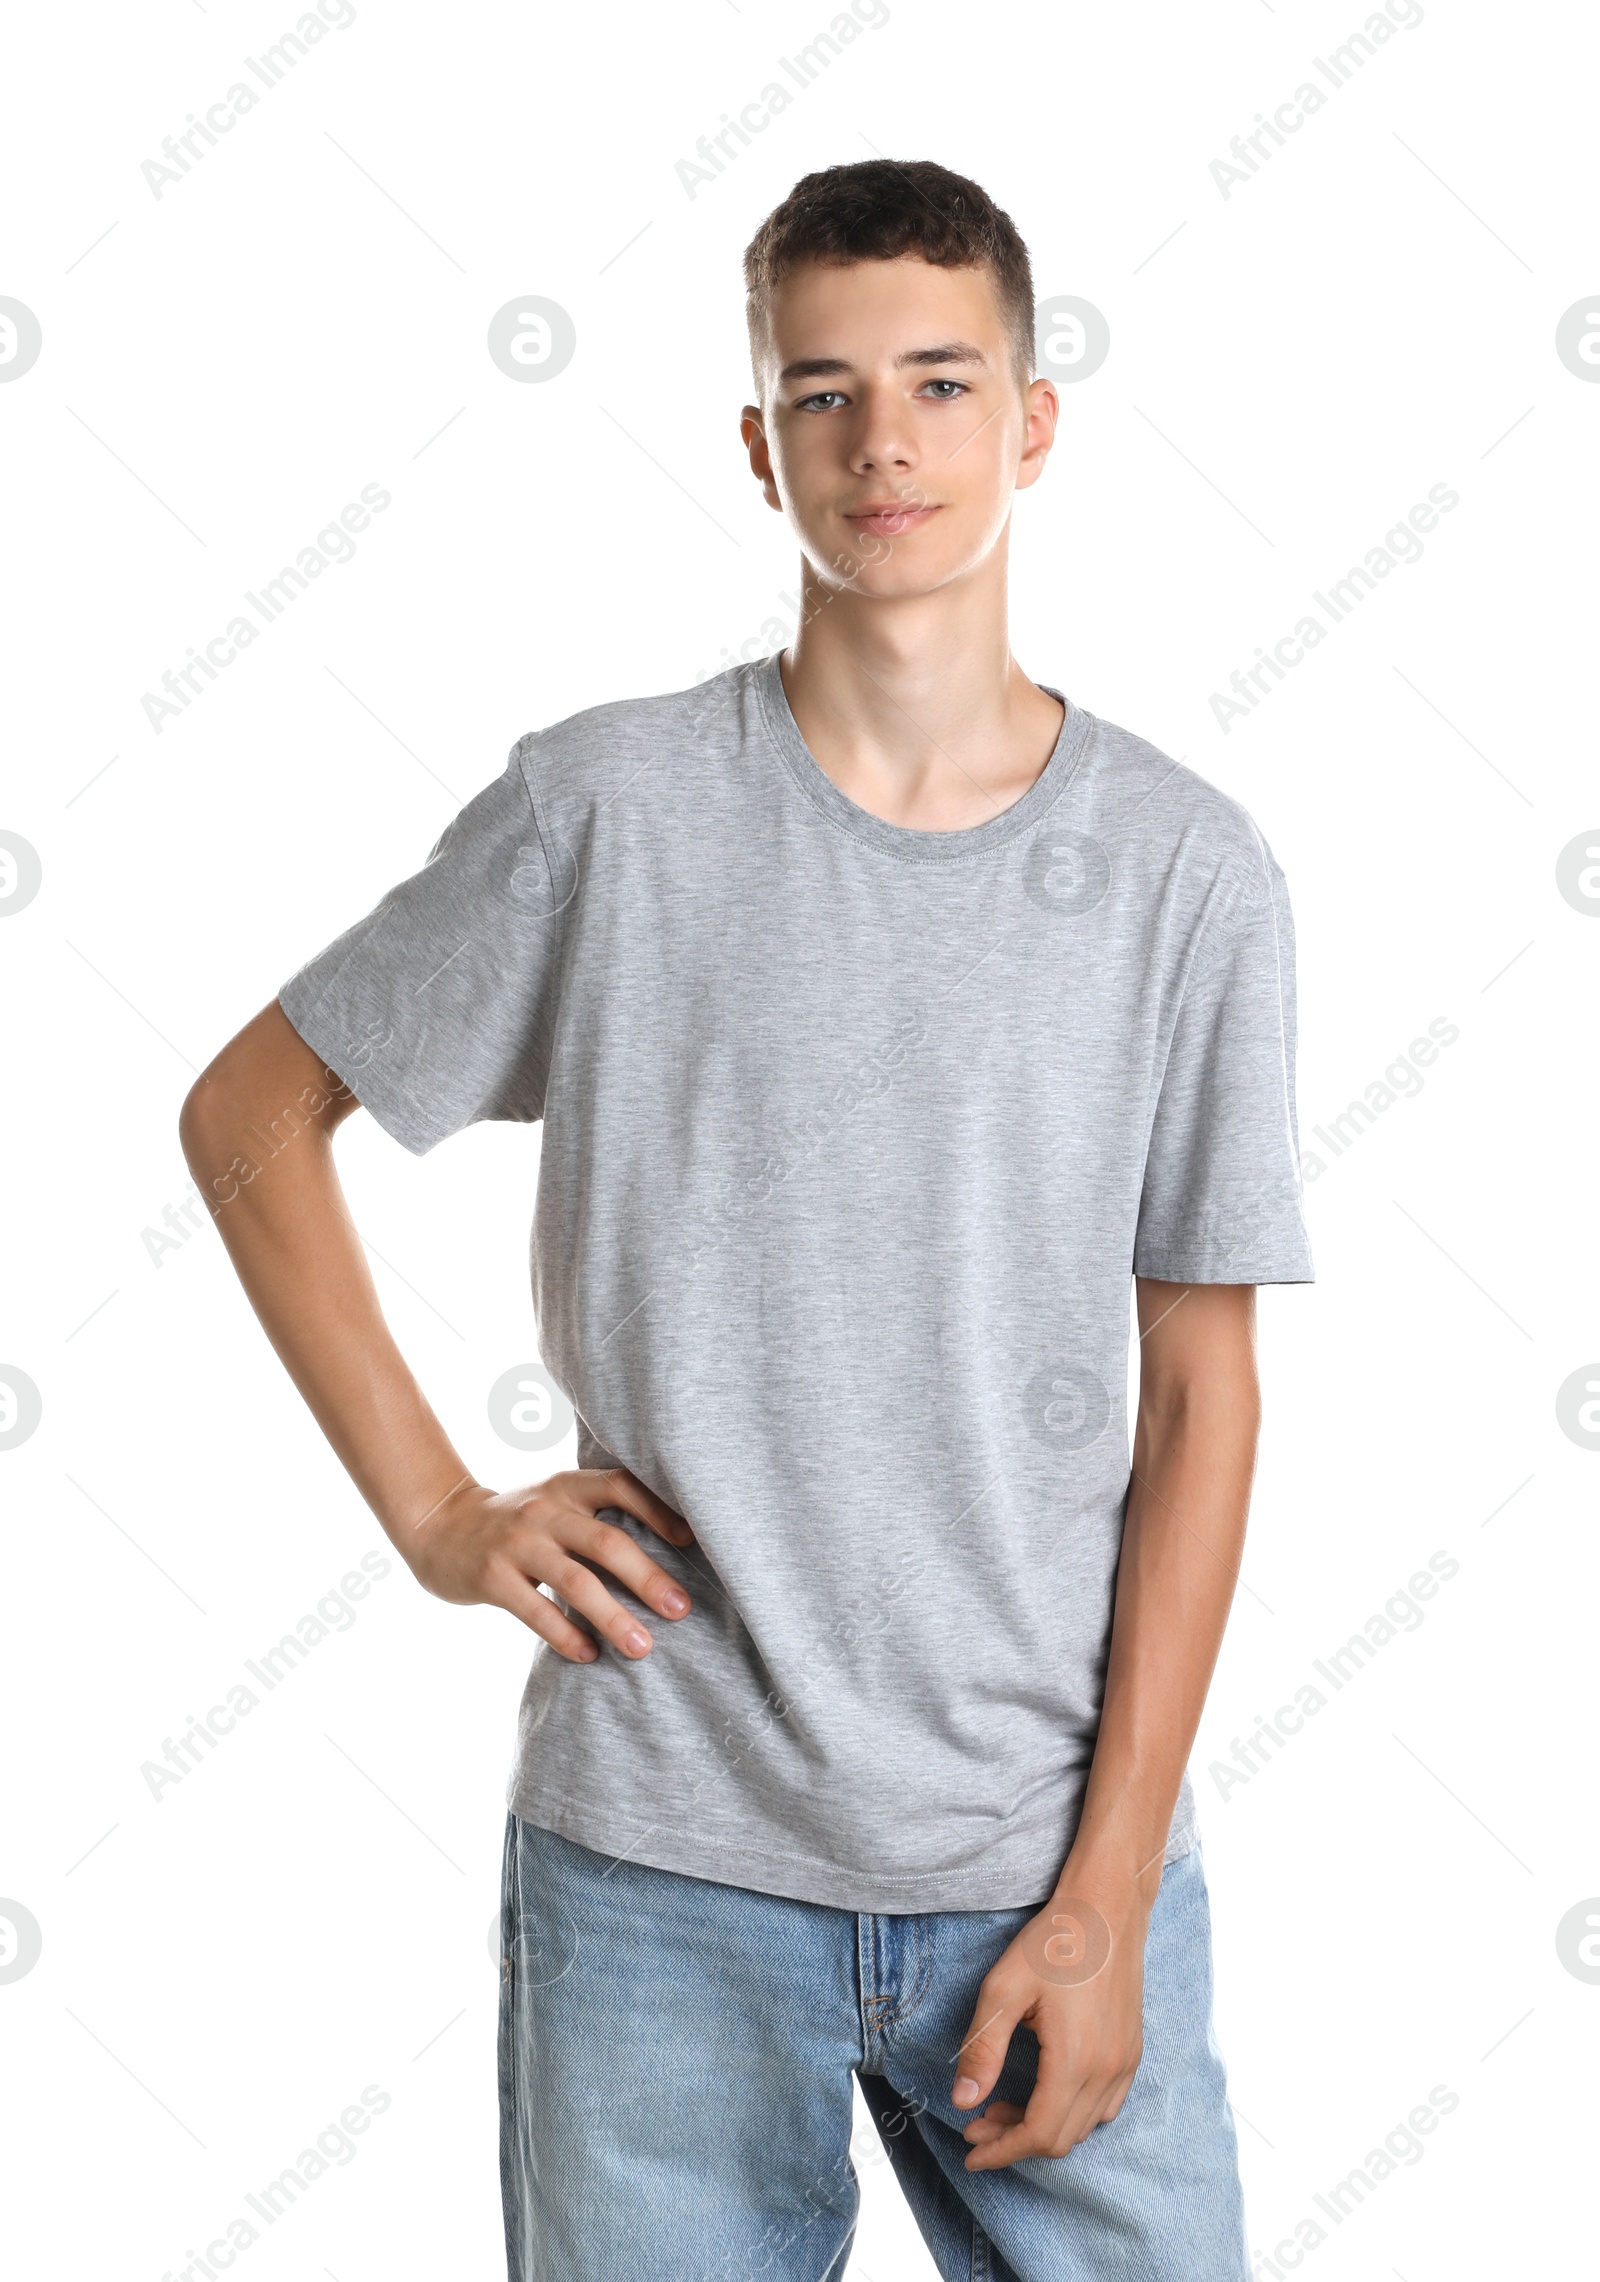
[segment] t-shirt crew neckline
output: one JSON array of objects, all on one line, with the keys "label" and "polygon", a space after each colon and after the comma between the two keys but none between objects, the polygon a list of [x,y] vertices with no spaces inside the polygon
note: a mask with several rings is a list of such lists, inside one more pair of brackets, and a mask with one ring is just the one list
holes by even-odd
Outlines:
[{"label": "t-shirt crew neckline", "polygon": [[1064,706],[1064,715],[1057,741],[1042,771],[1025,793],[998,815],[976,825],[945,832],[903,826],[880,817],[849,799],[821,766],[804,741],[790,707],[779,666],[779,652],[753,666],[753,677],[766,730],[801,794],[829,823],[902,862],[929,864],[970,861],[1004,847],[1041,820],[1068,785],[1082,754],[1093,718],[1050,684],[1037,684]]}]

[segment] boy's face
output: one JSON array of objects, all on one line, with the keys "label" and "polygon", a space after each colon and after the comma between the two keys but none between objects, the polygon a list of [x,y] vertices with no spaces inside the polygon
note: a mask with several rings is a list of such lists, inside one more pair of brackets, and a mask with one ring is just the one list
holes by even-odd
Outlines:
[{"label": "boy's face", "polygon": [[937,267],[910,256],[843,266],[807,262],[775,289],[759,378],[763,403],[745,406],[740,429],[769,503],[786,514],[806,555],[825,580],[883,600],[930,592],[962,576],[990,556],[1006,531],[1013,492],[1038,480],[1053,437],[1058,400],[1049,381],[1017,382],[1011,343],[987,269]]}]

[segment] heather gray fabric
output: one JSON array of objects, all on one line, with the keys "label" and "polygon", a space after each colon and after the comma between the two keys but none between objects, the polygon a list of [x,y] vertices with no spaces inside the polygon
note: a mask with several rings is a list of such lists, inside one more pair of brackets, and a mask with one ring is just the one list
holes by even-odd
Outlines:
[{"label": "heather gray fabric", "polygon": [[[1070,704],[1051,760],[1019,802],[977,827],[938,835],[889,824],[849,802],[807,751],[771,658],[677,694],[602,705],[518,740],[504,772],[461,809],[422,868],[283,986],[286,1015],[391,1134],[418,1155],[477,1119],[545,1120],[532,1255],[540,1352],[580,1414],[579,1463],[623,1462],[693,1523],[698,1542],[680,1552],[612,1510],[695,1602],[676,1625],[645,1611],[653,1653],[577,1666],[539,1646],[524,1697],[509,1805],[527,1821],[644,1864],[864,1912],[1005,1909],[1044,1900],[1069,1849],[1096,1735],[1129,1461],[1126,1389],[1131,1275],[1190,1282],[1309,1282],[1293,1107],[1293,937],[1282,873],[1242,808],[1148,744]],[[1194,1796],[1185,1781],[1166,1858],[1194,1843]]]}]

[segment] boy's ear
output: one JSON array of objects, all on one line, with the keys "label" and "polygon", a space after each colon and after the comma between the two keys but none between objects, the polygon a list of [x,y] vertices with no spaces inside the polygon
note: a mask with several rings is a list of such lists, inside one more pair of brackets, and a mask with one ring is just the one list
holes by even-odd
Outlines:
[{"label": "boy's ear", "polygon": [[752,473],[761,484],[767,504],[780,513],[783,505],[776,486],[765,428],[765,413],[759,404],[747,404],[741,409],[740,432],[748,453]]},{"label": "boy's ear", "polygon": [[1024,392],[1025,427],[1024,444],[1017,471],[1016,489],[1028,488],[1038,480],[1043,471],[1054,443],[1059,415],[1059,398],[1055,385],[1041,376],[1029,382]]}]

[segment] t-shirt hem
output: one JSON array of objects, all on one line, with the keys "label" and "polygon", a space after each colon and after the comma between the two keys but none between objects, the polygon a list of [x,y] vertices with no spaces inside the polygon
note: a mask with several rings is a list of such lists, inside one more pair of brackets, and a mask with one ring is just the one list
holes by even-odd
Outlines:
[{"label": "t-shirt hem", "polygon": [[[590,1849],[648,1867],[833,1908],[887,1914],[997,1910],[1041,1906],[1054,1890],[1066,1855],[1057,1823],[1007,1835],[982,1863],[954,1870],[893,1873],[853,1868],[807,1855],[759,1847],[726,1835],[689,1832],[663,1824],[644,1823],[628,1813],[514,1782],[506,1804],[517,1817]],[[1192,1812],[1171,1828],[1163,1862],[1178,1860],[1198,1843],[1198,1825]]]},{"label": "t-shirt hem", "polygon": [[1200,1285],[1209,1284],[1270,1285],[1315,1283],[1313,1263],[1304,1256],[1293,1260],[1268,1256],[1242,1257],[1221,1251],[1186,1257],[1159,1253],[1137,1255],[1134,1264],[1134,1275],[1156,1281]]}]

